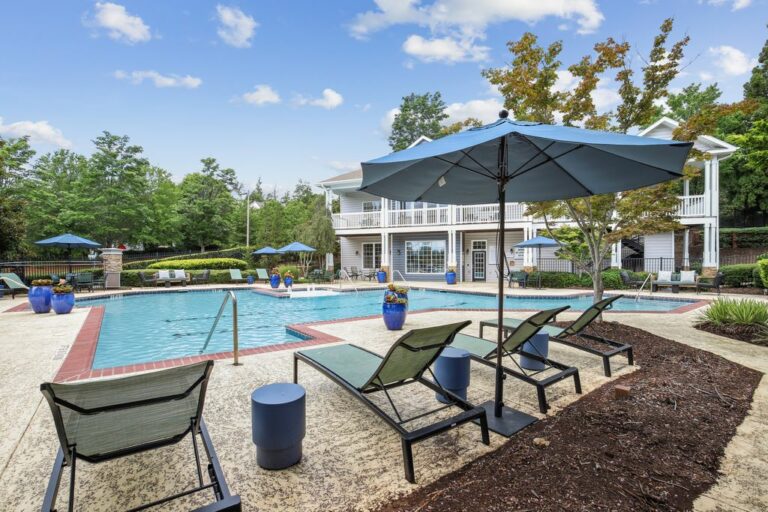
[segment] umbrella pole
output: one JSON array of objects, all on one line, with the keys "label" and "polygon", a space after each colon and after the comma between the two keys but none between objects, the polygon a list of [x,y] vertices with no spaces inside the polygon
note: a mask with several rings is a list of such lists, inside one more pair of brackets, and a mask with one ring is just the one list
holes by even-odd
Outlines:
[{"label": "umbrella pole", "polygon": [[498,184],[499,210],[499,240],[497,249],[498,281],[498,309],[497,320],[498,324],[497,335],[495,399],[494,408],[494,415],[497,419],[502,417],[503,399],[503,382],[504,378],[502,366],[503,360],[502,352],[504,339],[503,334],[504,290],[504,282],[502,270],[502,262],[505,255],[504,251],[505,231],[505,212],[506,194],[503,179],[499,179]]}]

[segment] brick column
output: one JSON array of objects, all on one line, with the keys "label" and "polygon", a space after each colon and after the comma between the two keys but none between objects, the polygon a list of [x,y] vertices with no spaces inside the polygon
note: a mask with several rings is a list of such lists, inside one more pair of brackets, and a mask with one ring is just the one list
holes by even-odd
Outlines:
[{"label": "brick column", "polygon": [[105,282],[105,287],[109,289],[121,287],[120,277],[123,267],[122,261],[123,257],[122,250],[115,248],[103,248],[101,251],[101,255],[103,262]]}]

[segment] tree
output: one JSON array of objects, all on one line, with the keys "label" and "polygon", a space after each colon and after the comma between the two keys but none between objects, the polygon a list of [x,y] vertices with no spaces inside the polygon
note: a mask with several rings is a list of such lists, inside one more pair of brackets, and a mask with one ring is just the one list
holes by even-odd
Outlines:
[{"label": "tree", "polygon": [[764,102],[768,102],[768,39],[764,44],[762,49],[758,58],[758,65],[752,71],[750,79],[744,86],[744,95],[745,99],[751,99]]},{"label": "tree", "polygon": [[0,257],[4,256],[11,257],[20,252],[23,246],[26,230],[26,218],[25,213],[26,203],[20,193],[19,183],[26,175],[28,163],[35,153],[29,146],[27,138],[5,140],[0,136]]},{"label": "tree", "polygon": [[[321,195],[315,195],[312,206],[312,214],[309,220],[302,228],[300,232],[300,237],[308,245],[316,249],[316,254],[321,257],[326,254],[335,252],[336,242],[336,238],[335,231],[333,227],[331,213],[325,204],[325,198]],[[309,261],[304,262],[304,272],[306,276],[312,254],[310,252],[309,257]]]},{"label": "tree", "polygon": [[148,174],[148,188],[147,193],[150,206],[144,232],[141,237],[144,246],[174,246],[182,241],[180,229],[181,225],[181,219],[178,212],[179,207],[180,191],[178,186],[173,182],[169,173],[160,167],[150,166]]},{"label": "tree", "polygon": [[185,242],[189,245],[199,247],[202,253],[209,246],[226,244],[230,239],[232,230],[231,215],[236,203],[225,180],[219,179],[212,173],[197,172],[186,175],[180,186],[180,193],[179,212],[181,220],[181,229]]},{"label": "tree", "polygon": [[674,94],[669,94],[667,101],[668,112],[665,113],[678,121],[683,122],[700,113],[705,109],[713,108],[716,104],[722,93],[717,84],[712,84],[701,90],[702,83],[693,83],[683,88],[680,93]]},{"label": "tree", "polygon": [[454,123],[447,125],[443,126],[440,131],[436,138],[438,138],[457,133],[467,128],[476,127],[482,126],[482,122],[476,118],[470,117],[462,121],[458,121]]},{"label": "tree", "polygon": [[399,113],[395,116],[392,126],[392,130],[388,140],[391,148],[395,151],[405,149],[421,136],[425,136],[434,139],[439,137],[442,129],[441,122],[449,117],[445,112],[446,105],[442,99],[440,92],[430,93],[428,92],[420,95],[413,93],[402,98],[402,102],[399,108]]},{"label": "tree", "polygon": [[[562,49],[561,42],[552,43],[547,49],[540,47],[532,34],[524,34],[518,42],[509,42],[508,47],[514,57],[509,67],[484,71],[485,75],[505,96],[505,105],[520,119],[552,123],[558,113],[562,116],[564,125],[576,125],[581,123],[590,128],[608,129],[625,133],[632,129],[649,124],[657,113],[656,103],[667,96],[669,83],[676,77],[688,38],[666,45],[674,23],[669,19],[664,21],[642,68],[642,84],[636,84],[633,77],[635,72],[629,65],[630,46],[627,42],[619,43],[610,38],[594,46],[594,55],[588,55],[568,68],[577,84],[566,91],[553,90],[560,64],[558,57]],[[595,302],[601,300],[604,289],[601,272],[603,262],[610,253],[612,244],[626,237],[675,229],[678,225],[676,219],[677,201],[674,185],[667,183],[639,190],[561,201],[528,204],[528,214],[543,218],[551,237],[558,238],[551,219],[569,217],[580,230],[589,255],[588,271],[592,277]],[[614,112],[597,112],[593,96],[602,75],[614,72],[621,102]]]}]

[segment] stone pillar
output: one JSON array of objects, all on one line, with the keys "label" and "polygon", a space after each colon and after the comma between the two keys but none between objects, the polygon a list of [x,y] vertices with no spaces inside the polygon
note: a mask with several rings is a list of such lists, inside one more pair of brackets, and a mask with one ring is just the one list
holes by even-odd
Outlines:
[{"label": "stone pillar", "polygon": [[123,267],[122,261],[123,257],[122,250],[115,248],[101,248],[101,254],[104,269],[105,285],[106,289],[116,289],[121,287],[120,277]]}]

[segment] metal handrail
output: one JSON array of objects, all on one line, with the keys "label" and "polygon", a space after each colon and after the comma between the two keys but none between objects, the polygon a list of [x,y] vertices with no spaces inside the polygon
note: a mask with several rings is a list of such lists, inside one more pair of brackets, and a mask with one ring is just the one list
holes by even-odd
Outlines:
[{"label": "metal handrail", "polygon": [[394,275],[396,274],[400,275],[400,276],[402,280],[405,284],[406,286],[410,287],[410,285],[402,273],[398,270],[394,270],[392,271],[393,277],[393,284],[394,282]]},{"label": "metal handrail", "polygon": [[[649,273],[638,290],[638,291],[635,297],[635,302],[638,302],[639,298],[640,298],[640,294],[645,286],[645,285],[651,278],[653,273]],[[651,293],[653,293],[652,287],[651,289]]]},{"label": "metal handrail", "polygon": [[353,289],[357,295],[359,295],[359,291],[353,282],[349,274],[344,268],[339,271],[339,290],[342,290],[343,286],[342,287],[344,279],[345,279],[351,284]]},{"label": "metal handrail", "polygon": [[211,329],[208,334],[205,342],[199,353],[203,354],[208,345],[220,319],[225,309],[227,302],[231,299],[232,303],[233,321],[233,347],[234,361],[233,365],[240,365],[239,360],[239,348],[238,325],[238,319],[237,300],[236,296],[232,290],[228,290],[226,293]]}]

